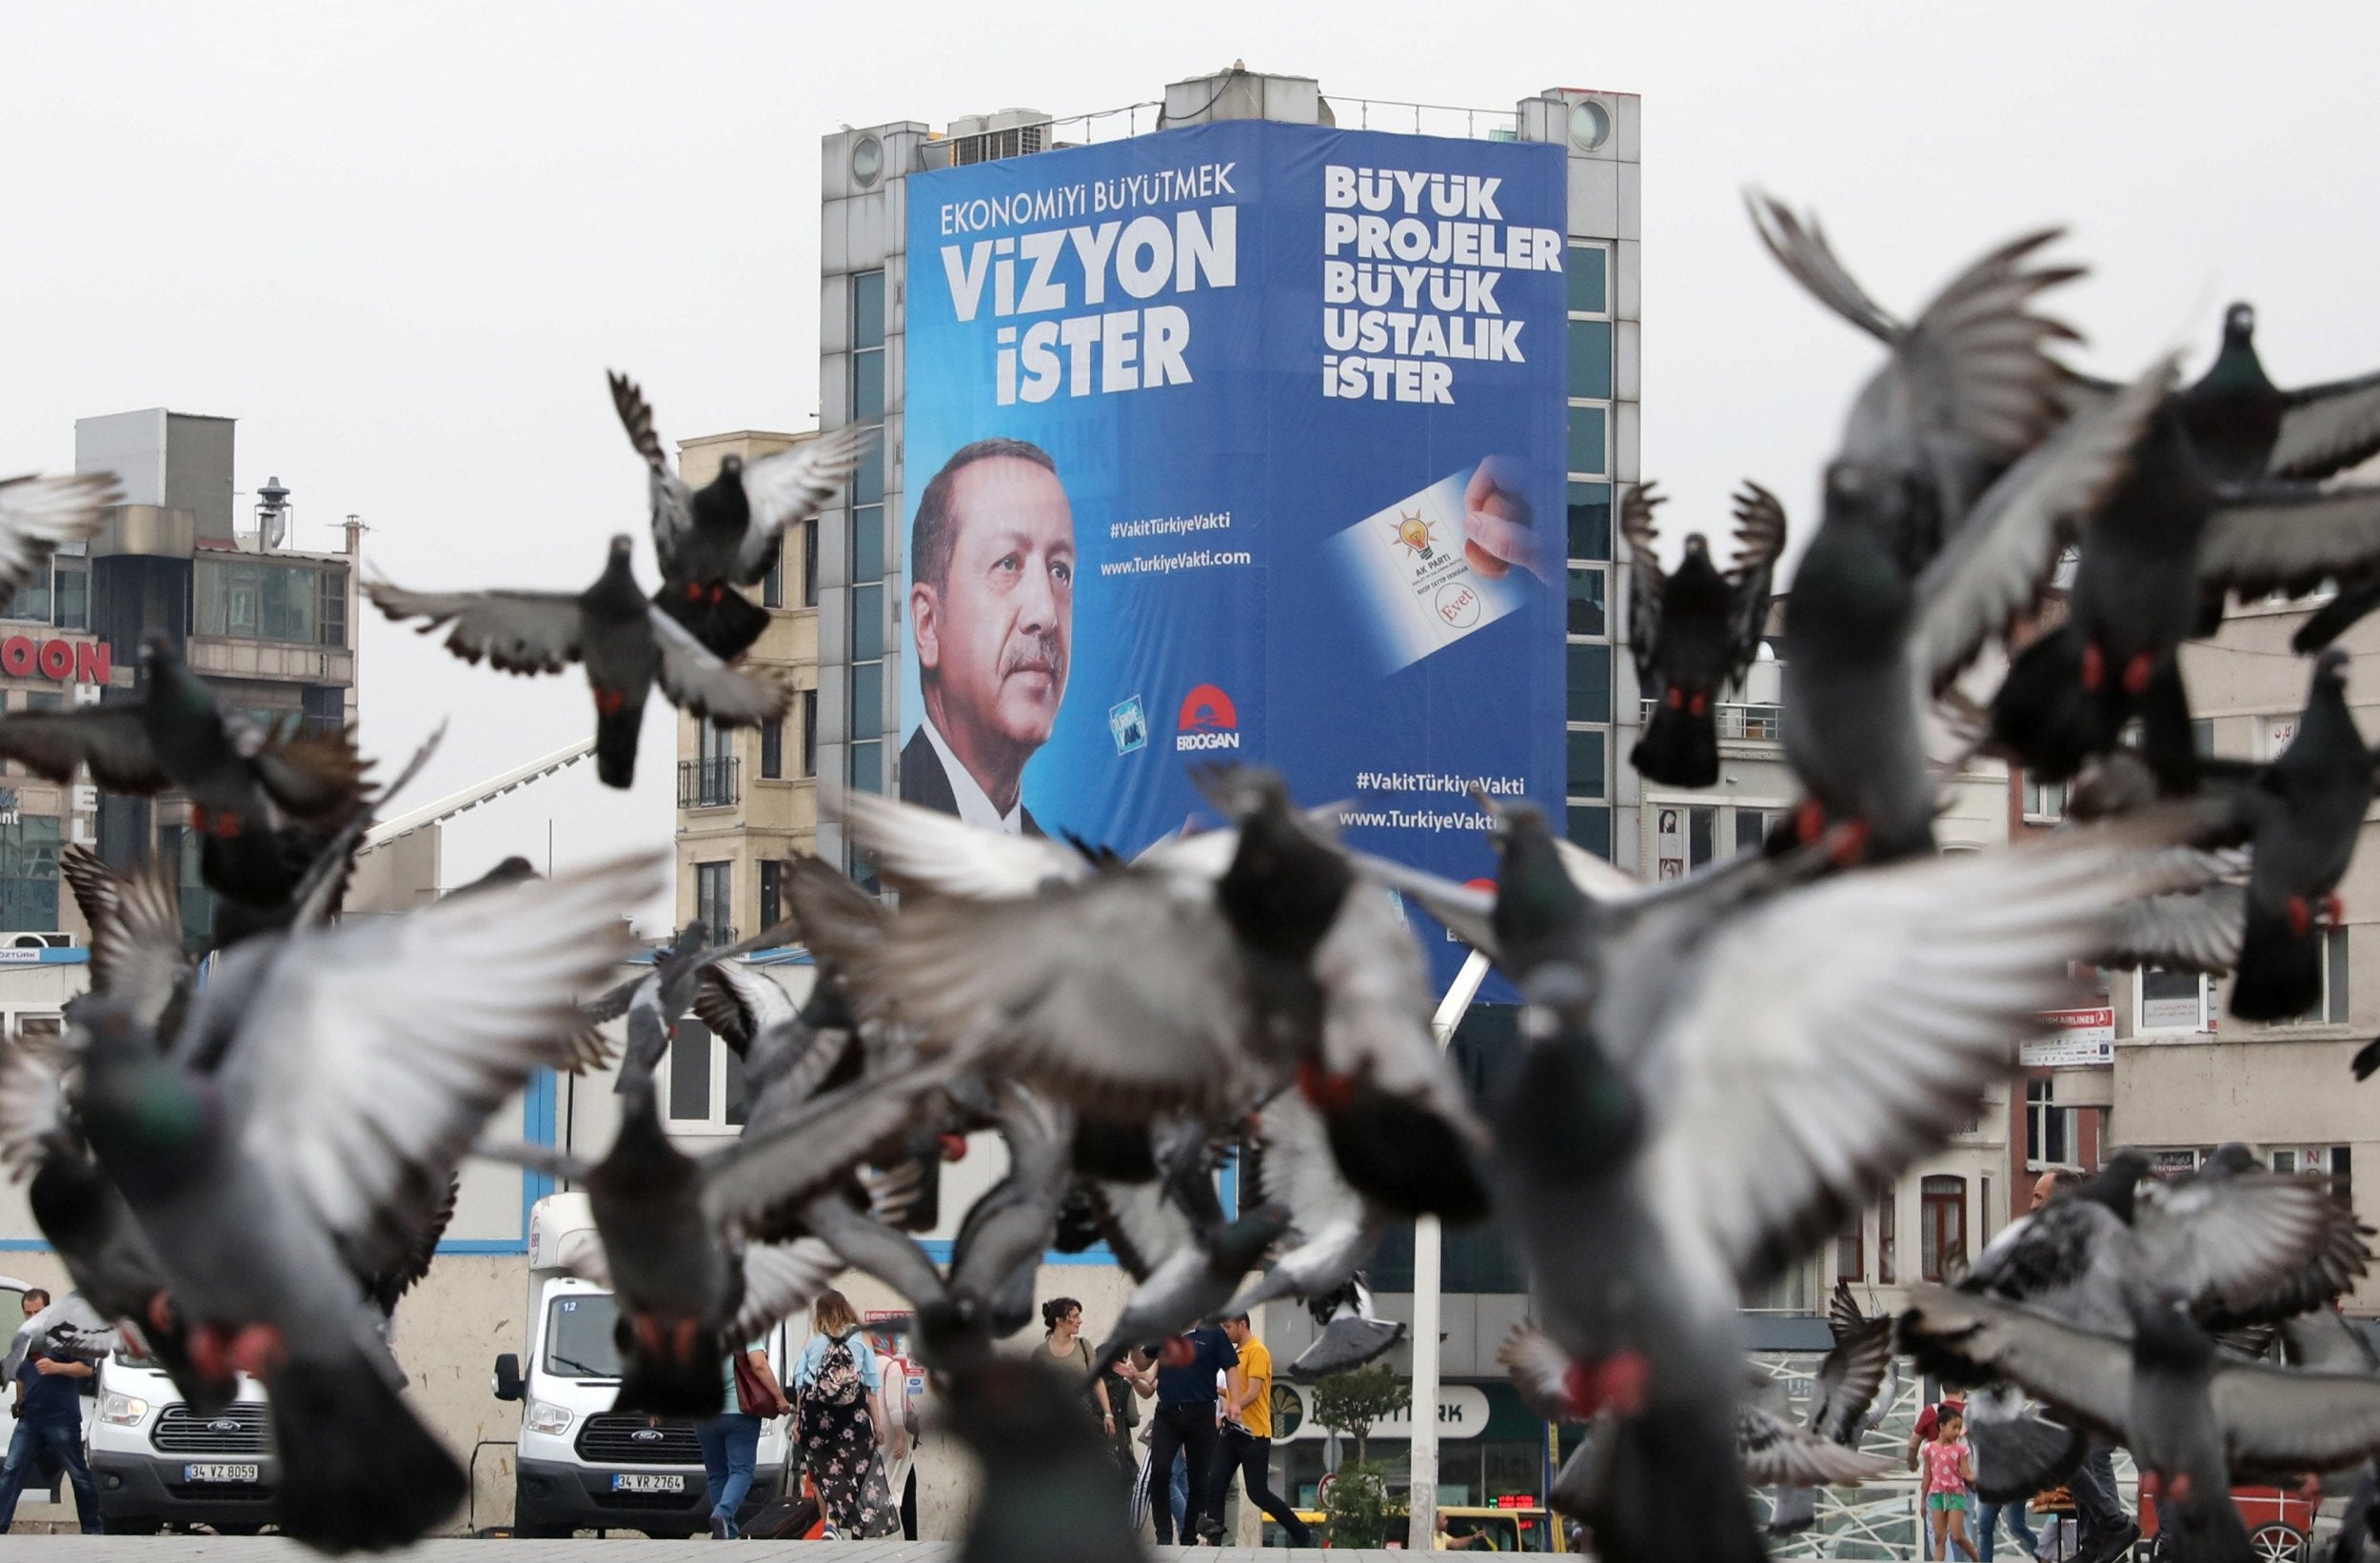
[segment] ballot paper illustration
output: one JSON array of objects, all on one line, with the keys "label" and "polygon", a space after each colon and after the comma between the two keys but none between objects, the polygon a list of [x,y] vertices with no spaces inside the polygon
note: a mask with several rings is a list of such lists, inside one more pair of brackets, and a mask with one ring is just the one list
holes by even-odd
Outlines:
[{"label": "ballot paper illustration", "polygon": [[1359,601],[1371,626],[1375,664],[1380,674],[1394,673],[1453,644],[1521,607],[1536,583],[1525,571],[1513,568],[1495,576],[1476,567],[1480,555],[1465,546],[1465,490],[1474,467],[1464,467],[1346,528],[1332,538],[1330,551],[1339,575]]}]

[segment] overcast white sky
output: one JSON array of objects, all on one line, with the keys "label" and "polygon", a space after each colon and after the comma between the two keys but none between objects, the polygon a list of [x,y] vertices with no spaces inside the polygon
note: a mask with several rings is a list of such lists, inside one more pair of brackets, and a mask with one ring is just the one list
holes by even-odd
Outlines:
[{"label": "overcast white sky", "polygon": [[[609,366],[644,380],[667,440],[734,427],[805,428],[814,414],[819,134],[834,128],[1028,105],[1062,115],[1160,96],[1164,82],[1229,65],[1319,76],[1325,93],[1497,108],[1556,84],[1636,91],[1644,97],[1644,458],[1680,521],[1710,525],[1739,475],[1775,486],[1807,524],[1819,463],[1873,348],[1795,292],[1750,237],[1738,191],[1753,181],[1820,210],[1844,255],[1881,302],[1904,311],[1973,252],[2025,227],[2065,220],[2095,276],[2064,297],[2093,366],[2122,372],[2179,340],[2203,363],[2222,301],[2254,301],[2267,365],[2285,385],[2380,366],[2380,145],[2372,98],[2380,9],[2370,4],[1606,5],[1546,3],[1120,6],[625,4],[8,3],[0,18],[0,471],[70,467],[75,417],[159,405],[239,418],[239,486],[277,474],[294,492],[299,547],[331,547],[343,515],[367,521],[367,559],[407,584],[581,586],[594,576],[610,532],[644,529],[643,484],[602,387]],[[366,745],[396,757],[448,713],[451,732],[416,802],[582,737],[591,722],[582,680],[513,681],[466,666],[372,616],[362,637]],[[465,819],[446,835],[450,883],[518,849],[542,860],[549,817],[561,862],[670,835],[675,743],[652,716],[634,793],[605,791],[584,766]]]}]

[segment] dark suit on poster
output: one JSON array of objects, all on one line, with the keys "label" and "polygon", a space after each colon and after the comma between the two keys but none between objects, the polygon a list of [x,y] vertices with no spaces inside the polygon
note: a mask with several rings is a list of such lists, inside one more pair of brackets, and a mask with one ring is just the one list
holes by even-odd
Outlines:
[{"label": "dark suit on poster", "polygon": [[[953,816],[960,812],[951,781],[922,722],[901,751],[900,801]],[[1021,834],[1040,838],[1045,834],[1026,808],[1019,804]]]}]

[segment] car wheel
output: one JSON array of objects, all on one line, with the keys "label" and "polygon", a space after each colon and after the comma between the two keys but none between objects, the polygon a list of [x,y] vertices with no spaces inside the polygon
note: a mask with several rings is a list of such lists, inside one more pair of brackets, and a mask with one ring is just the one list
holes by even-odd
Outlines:
[{"label": "car wheel", "polygon": [[2255,1528],[2250,1534],[2251,1555],[2260,1563],[2302,1563],[2306,1553],[2307,1534],[2283,1522],[2273,1521]]}]

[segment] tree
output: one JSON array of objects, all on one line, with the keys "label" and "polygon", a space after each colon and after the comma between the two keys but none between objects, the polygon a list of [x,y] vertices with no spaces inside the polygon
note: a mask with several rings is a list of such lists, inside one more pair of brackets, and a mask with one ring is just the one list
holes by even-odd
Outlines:
[{"label": "tree", "polygon": [[1313,1415],[1324,1427],[1348,1434],[1355,1440],[1357,1463],[1366,1463],[1366,1439],[1373,1424],[1406,1408],[1410,1402],[1410,1390],[1385,1362],[1368,1366],[1333,1375],[1322,1379],[1315,1389]]}]

